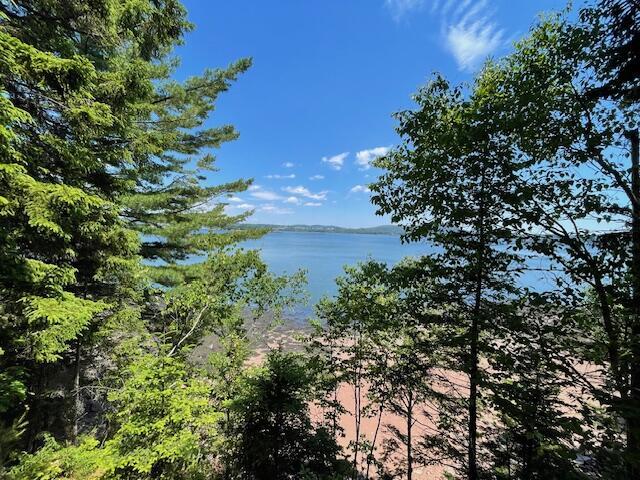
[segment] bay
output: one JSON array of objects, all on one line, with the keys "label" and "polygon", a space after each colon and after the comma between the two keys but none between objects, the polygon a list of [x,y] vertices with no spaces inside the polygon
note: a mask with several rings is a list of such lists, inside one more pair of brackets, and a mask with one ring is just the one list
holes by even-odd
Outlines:
[{"label": "bay", "polygon": [[261,256],[272,272],[278,274],[291,274],[301,269],[306,270],[308,283],[307,288],[311,304],[315,304],[324,295],[332,295],[336,293],[335,279],[342,274],[345,265],[351,265],[371,259],[393,265],[406,256],[420,256],[430,252],[430,247],[423,243],[401,244],[399,236],[383,235],[339,233],[297,232],[279,231],[270,233],[257,240],[243,242],[242,247],[261,250]]},{"label": "bay", "polygon": [[[426,242],[403,244],[398,236],[362,234],[315,232],[298,232],[279,231],[270,233],[259,239],[242,243],[243,248],[259,249],[263,260],[274,274],[291,274],[301,269],[306,271],[308,282],[306,288],[309,298],[308,305],[300,306],[287,316],[292,320],[299,323],[313,314],[313,307],[324,295],[333,296],[337,291],[335,279],[344,273],[344,266],[351,265],[371,259],[393,265],[406,256],[417,257],[433,252],[433,247]],[[524,273],[520,280],[526,286],[539,290],[552,288],[552,277],[537,271]]]}]

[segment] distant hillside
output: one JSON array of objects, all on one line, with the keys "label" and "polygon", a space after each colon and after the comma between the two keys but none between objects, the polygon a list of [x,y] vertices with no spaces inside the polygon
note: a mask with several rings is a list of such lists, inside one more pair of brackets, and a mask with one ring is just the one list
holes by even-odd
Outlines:
[{"label": "distant hillside", "polygon": [[365,234],[388,235],[400,236],[403,232],[402,228],[394,225],[386,225],[373,227],[359,228],[348,228],[335,226],[319,225],[286,225],[264,224],[241,224],[234,227],[239,229],[254,228],[267,228],[273,231],[302,232],[337,233]]}]

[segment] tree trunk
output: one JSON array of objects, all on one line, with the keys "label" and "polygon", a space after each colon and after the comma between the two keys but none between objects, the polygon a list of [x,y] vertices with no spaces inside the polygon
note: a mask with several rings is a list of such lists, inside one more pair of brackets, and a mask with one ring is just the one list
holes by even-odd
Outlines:
[{"label": "tree trunk", "polygon": [[82,402],[80,388],[81,357],[81,339],[78,337],[76,344],[74,364],[73,397],[74,395],[74,419],[72,429],[72,440],[76,445],[79,435],[79,421],[82,414],[83,407]]},{"label": "tree trunk", "polygon": [[375,431],[373,437],[369,453],[367,457],[366,468],[366,472],[365,476],[366,480],[369,480],[370,476],[370,468],[374,458],[377,439],[381,424],[384,408],[384,404],[380,404],[379,408],[377,422]]},{"label": "tree trunk", "polygon": [[412,480],[413,474],[413,467],[412,444],[412,428],[413,420],[412,416],[413,410],[413,403],[412,392],[409,392],[408,404],[407,413],[407,480]]},{"label": "tree trunk", "polygon": [[479,351],[478,347],[479,337],[479,324],[480,320],[484,269],[484,261],[486,246],[484,223],[485,217],[484,191],[485,187],[485,179],[484,174],[481,179],[480,199],[477,226],[478,240],[476,266],[476,275],[473,312],[471,320],[470,337],[469,382],[469,402],[468,413],[469,417],[468,432],[468,480],[478,480],[477,461],[477,401],[479,378]]},{"label": "tree trunk", "polygon": [[276,413],[275,431],[273,437],[273,459],[274,463],[273,467],[274,473],[274,480],[280,480],[281,476],[280,471],[281,454],[280,447],[281,429],[283,422],[282,413],[279,409]]},{"label": "tree trunk", "polygon": [[619,348],[618,336],[614,325],[610,302],[602,278],[595,265],[593,265],[593,275],[594,289],[597,295],[600,307],[600,312],[602,317],[604,329],[607,336],[607,350],[613,376],[616,387],[622,399],[627,397],[628,384],[624,374],[621,369],[619,353],[620,347]]},{"label": "tree trunk", "polygon": [[479,321],[481,293],[481,280],[479,279],[477,285],[475,303],[470,335],[470,342],[469,401],[468,414],[469,414],[468,437],[468,480],[477,480],[478,476],[477,467],[477,447],[476,443],[477,435],[477,400],[478,378],[479,374],[478,369],[478,357]]},{"label": "tree trunk", "polygon": [[[360,441],[360,436],[362,409],[362,393],[361,389],[362,375],[362,369],[363,367],[361,358],[356,358],[356,364],[354,370],[354,408],[355,430],[354,448],[353,467],[354,480],[359,478],[360,474],[358,471],[358,460]],[[357,350],[356,355],[360,356],[362,347],[362,334],[358,329],[355,333],[354,342]]]},{"label": "tree trunk", "polygon": [[360,371],[361,367],[359,364],[356,368],[354,383],[354,409],[355,429],[354,450],[353,467],[354,471],[353,475],[355,480],[359,477],[358,468],[358,460],[360,440],[361,416],[361,373]]},{"label": "tree trunk", "polygon": [[[628,474],[630,479],[640,478],[640,208],[637,201],[633,203],[632,230],[632,262],[631,266],[632,282],[632,310],[630,376],[630,412],[627,424],[627,456]],[[625,133],[631,144],[632,175],[632,192],[636,199],[640,199],[640,146],[638,130]]]}]

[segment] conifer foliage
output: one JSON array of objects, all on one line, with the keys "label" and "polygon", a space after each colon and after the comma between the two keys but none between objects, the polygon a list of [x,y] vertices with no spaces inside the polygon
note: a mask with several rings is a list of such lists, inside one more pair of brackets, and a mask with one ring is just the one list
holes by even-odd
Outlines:
[{"label": "conifer foliage", "polygon": [[[251,63],[245,58],[224,69],[209,70],[182,83],[170,79],[177,63],[170,53],[190,28],[183,5],[176,1],[4,1],[0,3],[0,151],[0,254],[3,267],[0,279],[1,376],[3,429],[28,418],[24,439],[26,449],[36,448],[43,429],[63,438],[77,438],[87,392],[95,392],[89,382],[97,382],[94,360],[105,355],[122,331],[153,333],[158,323],[141,324],[149,315],[146,299],[152,285],[178,286],[187,278],[201,277],[205,268],[196,262],[188,267],[177,264],[191,255],[206,257],[209,252],[222,251],[241,239],[255,236],[254,232],[228,233],[227,227],[242,219],[225,215],[223,196],[247,187],[246,180],[218,186],[202,186],[206,172],[214,170],[214,157],[207,151],[237,137],[233,126],[202,127],[218,97]],[[227,285],[234,281],[234,269],[228,265]],[[247,257],[234,257],[249,268]],[[140,261],[152,259],[154,268]]]}]

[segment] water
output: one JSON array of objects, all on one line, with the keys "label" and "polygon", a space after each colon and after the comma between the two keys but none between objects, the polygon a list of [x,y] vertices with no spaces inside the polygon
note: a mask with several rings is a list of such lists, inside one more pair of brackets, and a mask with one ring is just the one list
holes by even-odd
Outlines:
[{"label": "water", "polygon": [[[291,320],[301,321],[313,313],[313,305],[324,295],[333,296],[336,292],[335,278],[343,274],[344,266],[371,259],[393,265],[405,257],[410,256],[417,257],[428,253],[434,249],[425,243],[402,244],[398,236],[359,234],[304,232],[272,232],[257,240],[244,242],[243,247],[260,249],[262,258],[275,274],[291,274],[301,269],[307,270],[309,304],[290,313]],[[536,271],[524,273],[520,280],[525,286],[540,290],[551,288],[552,277]]]},{"label": "water", "polygon": [[[420,256],[429,252],[429,246],[423,243],[402,244],[398,236],[359,234],[303,232],[272,232],[257,240],[244,242],[243,247],[260,249],[262,258],[272,271],[277,274],[291,274],[301,269],[307,272],[307,289],[311,307],[324,295],[334,295],[336,291],[335,279],[344,273],[343,267],[371,259],[393,265],[406,256]],[[307,314],[311,309],[302,309]]]}]

